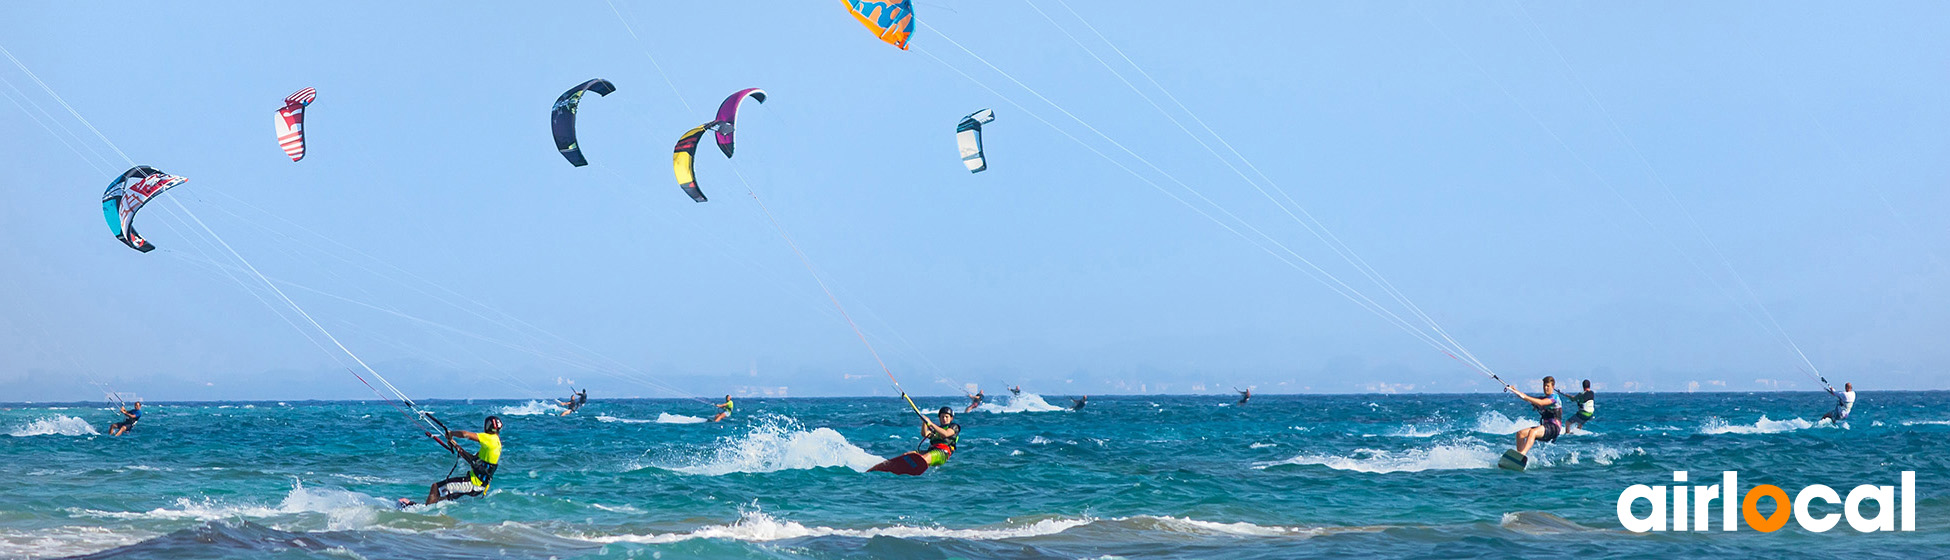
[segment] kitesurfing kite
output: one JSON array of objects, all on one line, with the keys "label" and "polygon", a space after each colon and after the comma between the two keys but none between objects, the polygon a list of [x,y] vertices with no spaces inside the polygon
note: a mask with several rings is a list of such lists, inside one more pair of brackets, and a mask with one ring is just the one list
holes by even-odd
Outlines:
[{"label": "kitesurfing kite", "polygon": [[760,88],[747,88],[731,94],[721,104],[714,120],[689,130],[678,140],[673,150],[673,167],[675,176],[681,187],[694,201],[702,203],[708,200],[697,185],[694,170],[697,147],[706,131],[715,131],[717,145],[728,159],[733,156],[734,148],[735,120],[740,106],[745,98],[750,98],[762,103],[766,100],[766,93]]},{"label": "kitesurfing kite", "polygon": [[276,111],[274,122],[278,142],[287,155],[295,163],[305,156],[305,142],[303,130],[304,110],[315,98],[317,93],[314,88],[307,87],[293,93],[285,99],[285,105]]},{"label": "kitesurfing kite", "polygon": [[723,124],[716,128],[716,143],[727,158],[732,156],[734,148],[735,121],[738,109],[744,99],[748,97],[762,103],[767,99],[764,91],[758,88],[748,88],[734,93],[725,99],[721,104],[716,115],[717,121]]},{"label": "kitesurfing kite", "polygon": [[132,223],[136,213],[150,200],[164,191],[185,182],[185,178],[166,174],[152,167],[139,165],[131,168],[113,180],[106,190],[102,201],[105,218],[110,229],[117,239],[134,249],[145,253],[156,248],[134,231]]},{"label": "kitesurfing kite", "polygon": [[962,160],[971,173],[979,173],[987,168],[984,155],[981,135],[982,125],[994,121],[994,115],[992,109],[984,109],[963,118],[956,128],[956,138]]},{"label": "kitesurfing kite", "polygon": [[864,0],[841,0],[848,8],[857,21],[864,25],[882,41],[905,50],[914,25],[914,11],[910,0],[886,1]]},{"label": "kitesurfing kite", "polygon": [[583,83],[563,93],[553,105],[551,116],[551,123],[554,140],[561,154],[575,167],[587,166],[587,162],[581,152],[576,136],[576,115],[580,101],[585,93],[593,91],[600,96],[605,96],[615,91],[615,87],[607,80],[596,78]]},{"label": "kitesurfing kite", "polygon": [[689,130],[678,140],[674,148],[673,163],[675,177],[686,194],[699,203],[706,202],[707,198],[698,186],[694,174],[695,152],[705,132],[724,124],[720,121],[712,121]]}]

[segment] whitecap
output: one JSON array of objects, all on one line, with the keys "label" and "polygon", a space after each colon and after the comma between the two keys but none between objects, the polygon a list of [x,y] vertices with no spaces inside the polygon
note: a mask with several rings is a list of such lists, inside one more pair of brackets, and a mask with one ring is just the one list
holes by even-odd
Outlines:
[{"label": "whitecap", "polygon": [[659,417],[655,421],[656,423],[671,424],[689,424],[702,423],[708,421],[700,417],[684,415],[675,415],[667,413],[660,413]]},{"label": "whitecap", "polygon": [[1814,427],[1814,423],[1798,418],[1792,418],[1785,420],[1770,420],[1764,415],[1752,425],[1733,425],[1718,417],[1709,417],[1705,422],[1700,430],[1701,434],[1755,434],[1780,433]]},{"label": "whitecap", "polygon": [[1533,421],[1524,421],[1516,420],[1495,411],[1485,411],[1478,415],[1471,430],[1480,433],[1506,435],[1514,434],[1523,429],[1537,424]]},{"label": "whitecap", "polygon": [[79,556],[131,545],[153,538],[155,534],[130,530],[88,526],[62,526],[29,530],[9,529],[0,529],[0,558],[26,558]]},{"label": "whitecap", "polygon": [[521,405],[504,406],[499,408],[499,414],[504,415],[518,416],[552,414],[558,414],[561,409],[553,404],[537,400],[532,400]]},{"label": "whitecap", "polygon": [[1137,523],[1147,525],[1147,529],[1202,535],[1275,537],[1276,536],[1312,536],[1322,533],[1319,529],[1296,527],[1258,525],[1246,522],[1238,522],[1226,523],[1168,516],[1152,516],[1147,515],[1120,519],[1116,521]]},{"label": "whitecap", "polygon": [[1347,455],[1302,454],[1282,461],[1255,463],[1253,467],[1259,469],[1283,465],[1321,465],[1332,469],[1374,473],[1417,472],[1432,470],[1477,469],[1492,468],[1501,452],[1484,445],[1445,444],[1399,451],[1368,449],[1358,449]]},{"label": "whitecap", "polygon": [[37,419],[25,425],[18,426],[8,431],[8,435],[15,437],[27,437],[47,435],[79,436],[92,435],[99,435],[95,428],[86,421],[78,418],[62,415]]},{"label": "whitecap", "polygon": [[818,428],[808,431],[790,418],[766,416],[751,424],[748,432],[720,438],[701,454],[679,465],[649,465],[686,474],[714,476],[737,472],[756,473],[834,467],[845,467],[862,472],[883,460],[850,443],[838,432],[828,428]]},{"label": "whitecap", "polygon": [[76,508],[66,508],[69,513],[81,516],[116,519],[212,521],[239,518],[265,519],[302,514],[324,514],[328,530],[351,530],[371,525],[378,510],[391,508],[390,504],[367,495],[338,489],[316,489],[294,482],[293,487],[276,507],[247,503],[228,503],[205,497],[199,499],[177,498],[173,507],[163,507],[144,512],[121,512]]},{"label": "whitecap", "polygon": [[1025,392],[1018,395],[1010,395],[1005,403],[984,403],[975,410],[980,412],[1001,413],[1041,412],[1049,412],[1066,410],[1065,408],[1049,404],[1039,395],[1032,393]]},{"label": "whitecap", "polygon": [[695,539],[713,539],[761,542],[824,536],[840,536],[862,538],[884,537],[903,538],[945,538],[969,540],[997,540],[1034,537],[1055,534],[1092,523],[1095,519],[1046,519],[1024,524],[991,528],[955,529],[940,527],[920,527],[899,525],[861,529],[844,529],[820,526],[808,526],[792,521],[783,521],[759,512],[746,512],[735,523],[706,526],[689,532],[642,535],[583,535],[570,537],[593,542],[606,543],[625,542],[651,544],[672,543]]},{"label": "whitecap", "polygon": [[1249,448],[1254,449],[1259,449],[1272,447],[1276,447],[1280,444],[1270,443],[1262,443],[1257,442],[1250,444]]},{"label": "whitecap", "polygon": [[1393,437],[1420,438],[1428,438],[1440,434],[1443,430],[1433,427],[1427,427],[1415,425],[1404,425],[1386,434]]}]

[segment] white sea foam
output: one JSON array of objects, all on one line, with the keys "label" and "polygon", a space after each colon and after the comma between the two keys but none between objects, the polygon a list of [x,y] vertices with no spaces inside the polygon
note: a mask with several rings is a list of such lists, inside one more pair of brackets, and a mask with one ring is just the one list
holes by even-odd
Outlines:
[{"label": "white sea foam", "polygon": [[1478,415],[1471,430],[1480,433],[1507,435],[1514,434],[1522,429],[1535,425],[1535,421],[1516,420],[1495,411],[1485,411]]},{"label": "white sea foam", "polygon": [[87,526],[65,526],[30,530],[0,529],[0,558],[48,558],[78,556],[130,545],[153,538],[154,534],[140,531]]},{"label": "white sea foam", "polygon": [[646,513],[645,511],[627,504],[619,506],[608,506],[596,503],[589,503],[590,506],[600,510],[616,513],[641,514]]},{"label": "white sea foam", "polygon": [[[1611,465],[1619,458],[1633,455],[1642,456],[1646,455],[1645,449],[1641,448],[1620,449],[1607,446],[1583,447],[1562,447],[1550,446],[1550,450],[1563,450],[1562,454],[1554,453],[1550,454],[1556,456],[1561,455],[1564,464],[1580,464],[1584,459],[1600,465]],[[1547,449],[1541,446],[1533,450],[1533,454],[1538,454],[1537,449]]]},{"label": "white sea foam", "polygon": [[843,529],[820,526],[808,526],[792,521],[783,521],[759,512],[746,512],[735,523],[706,526],[689,532],[645,535],[586,535],[572,537],[594,542],[607,543],[625,542],[653,544],[677,542],[694,539],[714,539],[761,542],[824,536],[918,538],[949,538],[971,540],[999,540],[1050,535],[1092,523],[1094,519],[1046,519],[1019,525],[971,529],[952,529],[940,527],[920,527],[899,525],[861,529]]},{"label": "white sea foam", "polygon": [[1147,529],[1202,535],[1272,537],[1293,536],[1311,536],[1320,534],[1321,530],[1309,528],[1259,525],[1246,522],[1225,523],[1167,516],[1138,516],[1116,520],[1145,525]]},{"label": "white sea foam", "polygon": [[499,414],[503,415],[518,416],[552,414],[559,414],[562,409],[556,405],[538,400],[532,400],[524,404],[500,407]]},{"label": "white sea foam", "polygon": [[1950,420],[1909,420],[1901,422],[1901,425],[1908,426],[1929,425],[1946,426],[1950,426]]},{"label": "white sea foam", "polygon": [[1426,438],[1435,436],[1442,432],[1441,428],[1412,425],[1404,425],[1390,432],[1386,435],[1394,437],[1421,438]]},{"label": "white sea foam", "polygon": [[1792,418],[1785,420],[1770,420],[1763,414],[1758,421],[1751,425],[1737,425],[1729,424],[1726,420],[1716,417],[1709,417],[1699,431],[1703,434],[1755,434],[1780,433],[1814,427],[1814,423],[1798,418]]},{"label": "white sea foam", "polygon": [[671,424],[688,424],[703,423],[707,421],[705,418],[685,415],[675,415],[667,413],[660,413],[659,417],[655,421],[656,423]]},{"label": "white sea foam", "polygon": [[1249,445],[1249,448],[1254,449],[1259,449],[1271,447],[1277,447],[1279,444],[1271,443],[1262,443],[1256,442]]},{"label": "white sea foam", "polygon": [[843,435],[828,428],[817,428],[809,431],[788,418],[765,416],[758,419],[746,433],[720,438],[697,457],[676,466],[650,465],[682,473],[713,476],[737,472],[754,473],[833,467],[846,467],[862,472],[883,460],[846,441]]},{"label": "white sea foam", "polygon": [[[293,487],[277,506],[246,503],[228,503],[205,497],[200,499],[178,498],[173,507],[158,508],[144,512],[121,512],[74,508],[65,510],[75,515],[114,519],[169,520],[187,520],[210,521],[239,518],[247,518],[260,520],[298,516],[309,519],[291,519],[299,529],[320,528],[331,530],[348,530],[370,526],[381,509],[391,509],[390,504],[364,494],[331,488],[313,489],[294,482]],[[316,516],[306,516],[301,514],[324,514],[324,527],[317,527]],[[272,525],[279,528],[293,527],[288,525]]]},{"label": "white sea foam", "polygon": [[1396,451],[1370,449],[1358,449],[1347,455],[1302,454],[1282,461],[1255,463],[1254,468],[1263,468],[1282,465],[1321,465],[1332,469],[1374,473],[1417,472],[1432,470],[1446,470],[1492,468],[1501,452],[1482,444],[1445,444],[1428,447]]},{"label": "white sea foam", "polygon": [[1010,395],[1004,403],[984,403],[975,410],[980,412],[1001,413],[1042,412],[1062,411],[1066,408],[1049,404],[1039,395],[1032,393],[1025,392],[1019,395]]},{"label": "white sea foam", "polygon": [[96,429],[87,422],[78,418],[62,415],[57,415],[34,420],[25,425],[17,426],[8,431],[8,435],[15,437],[26,437],[48,435],[79,436],[90,435],[99,435]]}]

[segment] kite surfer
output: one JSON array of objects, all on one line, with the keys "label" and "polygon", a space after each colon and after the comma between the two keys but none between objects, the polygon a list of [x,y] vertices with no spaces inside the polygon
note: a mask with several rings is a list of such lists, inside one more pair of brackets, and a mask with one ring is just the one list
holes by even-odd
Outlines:
[{"label": "kite surfer", "polygon": [[985,395],[982,391],[978,389],[977,393],[969,396],[971,401],[964,411],[964,413],[971,412],[978,408],[983,402]]},{"label": "kite surfer", "polygon": [[1506,389],[1537,409],[1540,416],[1540,425],[1522,429],[1516,433],[1516,452],[1525,456],[1536,442],[1551,442],[1559,436],[1563,429],[1562,420],[1562,407],[1555,390],[1555,379],[1551,376],[1545,376],[1542,380],[1543,397],[1532,397],[1522,392],[1512,385],[1506,385]]},{"label": "kite surfer", "polygon": [[126,408],[118,407],[118,411],[125,416],[124,420],[115,423],[111,425],[110,436],[120,436],[126,434],[139,421],[142,416],[142,404],[139,400],[132,408]]},{"label": "kite surfer", "polygon": [[1021,390],[1019,386],[1012,386],[1010,389],[1012,396],[1018,396],[1021,394]]},{"label": "kite surfer", "polygon": [[1076,411],[1083,409],[1087,403],[1087,395],[1083,395],[1076,399],[1071,399],[1073,403],[1071,410]]},{"label": "kite surfer", "polygon": [[1831,387],[1826,388],[1828,392],[1838,399],[1834,409],[1822,416],[1820,420],[1827,420],[1837,424],[1847,420],[1852,410],[1853,405],[1856,399],[1856,395],[1852,388],[1852,383],[1845,383],[1843,392],[1838,393]]},{"label": "kite surfer", "polygon": [[[479,433],[456,430],[449,430],[444,433],[445,439],[432,434],[427,434],[457,456],[468,468],[468,474],[441,480],[431,485],[424,504],[428,505],[465,496],[482,496],[488,488],[497,468],[502,449],[499,434],[502,428],[502,421],[496,416],[489,416],[484,420],[483,432]],[[470,453],[460,447],[454,438],[464,438],[479,443],[478,453]],[[398,505],[402,508],[416,504],[409,499],[401,498]]]},{"label": "kite surfer", "polygon": [[1591,381],[1587,379],[1582,381],[1583,391],[1576,395],[1567,394],[1557,390],[1557,394],[1573,402],[1577,407],[1577,412],[1564,420],[1567,432],[1572,429],[1583,429],[1585,424],[1595,416],[1595,394],[1592,389]]},{"label": "kite surfer", "polygon": [[1250,388],[1244,390],[1240,390],[1235,387],[1236,392],[1240,393],[1241,398],[1235,405],[1246,405],[1252,396]]},{"label": "kite surfer", "polygon": [[725,420],[732,412],[734,408],[734,404],[730,395],[726,395],[723,403],[712,405],[722,410],[709,421],[714,422],[719,422]]},{"label": "kite surfer", "polygon": [[919,416],[922,421],[921,434],[926,440],[921,450],[913,451],[888,459],[869,469],[869,472],[889,472],[906,475],[919,475],[925,473],[928,468],[944,464],[956,450],[961,430],[959,424],[954,422],[954,414],[951,408],[944,406],[939,409],[936,421],[931,421],[924,416]]},{"label": "kite surfer", "polygon": [[565,416],[575,411],[584,405],[587,401],[586,389],[582,390],[575,390],[567,401],[558,401],[561,406],[566,409],[559,416]]}]

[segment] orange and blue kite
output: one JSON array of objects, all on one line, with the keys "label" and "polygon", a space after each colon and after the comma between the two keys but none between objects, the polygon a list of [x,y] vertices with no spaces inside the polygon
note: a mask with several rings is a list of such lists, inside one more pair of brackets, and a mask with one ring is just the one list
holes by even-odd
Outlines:
[{"label": "orange and blue kite", "polygon": [[849,9],[854,17],[876,35],[880,40],[905,50],[914,25],[914,11],[910,0],[887,1],[865,0],[841,0]]}]

